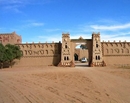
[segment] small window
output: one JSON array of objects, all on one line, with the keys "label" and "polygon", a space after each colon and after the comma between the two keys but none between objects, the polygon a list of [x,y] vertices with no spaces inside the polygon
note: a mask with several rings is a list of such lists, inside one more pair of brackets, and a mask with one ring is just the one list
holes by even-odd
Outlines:
[{"label": "small window", "polygon": [[96,44],[96,48],[98,48],[98,46],[100,45]]},{"label": "small window", "polygon": [[98,57],[96,55],[96,60],[98,60]]},{"label": "small window", "polygon": [[64,57],[64,60],[66,60],[66,57]]},{"label": "small window", "polygon": [[69,60],[69,57],[67,55],[67,60]]},{"label": "small window", "polygon": [[98,56],[98,60],[100,60],[100,56]]},{"label": "small window", "polygon": [[65,45],[65,48],[67,48],[67,45]]}]

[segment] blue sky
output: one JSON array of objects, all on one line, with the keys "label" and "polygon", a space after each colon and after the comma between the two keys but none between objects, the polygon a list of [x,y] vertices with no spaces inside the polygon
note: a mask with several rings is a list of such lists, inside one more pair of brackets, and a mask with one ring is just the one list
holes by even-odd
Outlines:
[{"label": "blue sky", "polygon": [[14,31],[18,34],[22,36],[22,42],[44,42],[61,41],[62,34],[63,32],[65,33],[69,32],[72,38],[78,39],[81,36],[86,39],[90,39],[93,32],[100,32],[101,36],[101,41],[103,40],[107,41],[109,40],[114,41],[112,40],[120,41],[118,40],[125,41],[123,40],[130,41],[130,0],[0,0],[0,33],[9,33]]}]

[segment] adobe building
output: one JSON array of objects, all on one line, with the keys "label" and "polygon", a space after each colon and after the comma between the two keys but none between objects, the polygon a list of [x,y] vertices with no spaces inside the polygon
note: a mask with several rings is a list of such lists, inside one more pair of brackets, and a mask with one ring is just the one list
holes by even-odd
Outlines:
[{"label": "adobe building", "polygon": [[18,35],[14,32],[10,33],[0,33],[0,43],[2,43],[4,45],[9,44],[7,43],[14,44],[19,44],[20,43],[21,44],[22,43],[22,39],[21,36]]},{"label": "adobe building", "polygon": [[[108,65],[115,65],[119,66],[126,65],[130,65],[130,42],[125,42],[127,41],[121,42],[122,41],[117,42],[113,41],[115,42],[101,42],[100,37],[100,33],[92,33],[92,38],[90,39],[84,39],[81,37],[80,37],[77,39],[71,39],[69,33],[63,33],[62,36],[62,42],[54,43],[56,42],[48,43],[22,43],[22,38],[14,32],[12,33],[0,34],[0,42],[5,45],[8,43],[18,45],[22,51],[23,55],[23,56],[20,60],[16,60],[14,67],[15,66],[42,66],[44,65],[49,66],[53,65],[56,66],[69,67],[73,67],[75,66],[75,62],[77,59],[77,61],[83,58],[84,57],[86,57],[88,61],[88,65],[92,67],[100,67]],[[76,46],[82,44],[86,48],[80,49],[76,49]]]}]

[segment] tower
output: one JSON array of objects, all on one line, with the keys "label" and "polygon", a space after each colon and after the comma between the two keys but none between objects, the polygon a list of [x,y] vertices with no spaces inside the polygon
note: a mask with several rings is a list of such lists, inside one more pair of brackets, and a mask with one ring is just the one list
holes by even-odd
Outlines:
[{"label": "tower", "polygon": [[58,66],[70,67],[74,66],[74,63],[72,62],[71,53],[71,45],[70,34],[68,33],[65,34],[64,32],[62,35],[62,42],[61,55],[61,61]]},{"label": "tower", "polygon": [[105,66],[106,65],[104,61],[103,62],[102,49],[100,39],[100,33],[95,34],[97,33],[93,33],[92,36],[92,59],[91,66]]}]

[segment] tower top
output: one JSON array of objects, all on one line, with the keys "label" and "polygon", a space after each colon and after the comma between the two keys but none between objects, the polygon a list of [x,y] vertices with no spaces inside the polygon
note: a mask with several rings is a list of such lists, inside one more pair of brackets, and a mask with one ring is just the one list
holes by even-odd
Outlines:
[{"label": "tower top", "polygon": [[92,35],[92,37],[100,37],[100,32],[97,33],[93,32]]},{"label": "tower top", "polygon": [[66,37],[70,38],[70,34],[68,33],[62,33],[62,38],[65,37]]}]

